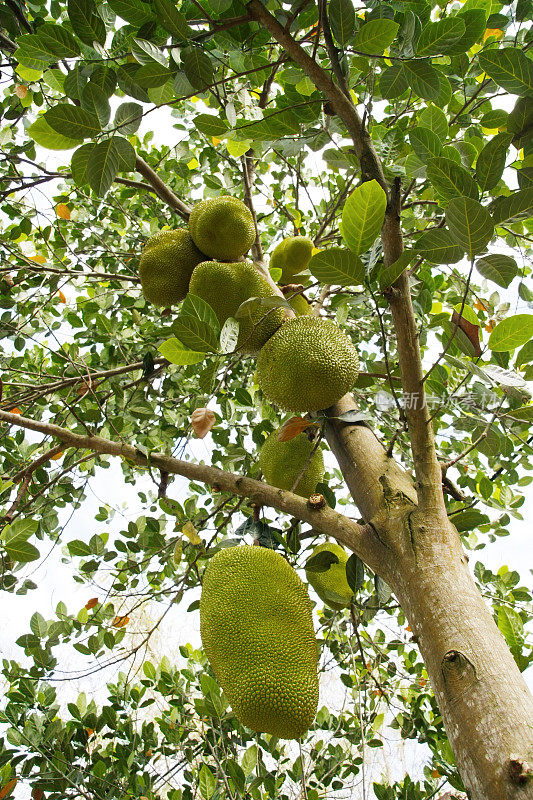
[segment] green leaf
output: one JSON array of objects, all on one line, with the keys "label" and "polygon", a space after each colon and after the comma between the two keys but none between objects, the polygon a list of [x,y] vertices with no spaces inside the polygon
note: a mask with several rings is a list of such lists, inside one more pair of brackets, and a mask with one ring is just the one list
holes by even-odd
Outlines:
[{"label": "green leaf", "polygon": [[474,509],[469,509],[469,510],[453,515],[450,518],[457,529],[459,533],[472,530],[482,525],[490,522],[490,518],[486,515]]},{"label": "green leaf", "polygon": [[494,228],[490,213],[479,202],[468,197],[458,197],[451,200],[446,210],[446,221],[451,234],[455,240],[466,252],[467,256],[471,259],[485,248],[493,234]]},{"label": "green leaf", "polygon": [[496,226],[514,219],[522,219],[530,217],[533,213],[533,187],[528,187],[515,192],[507,196],[498,196],[489,207],[494,223]]},{"label": "green leaf", "polygon": [[90,46],[96,41],[102,46],[105,44],[106,32],[104,23],[97,13],[95,0],[68,0],[68,15],[74,31],[81,41]]},{"label": "green leaf", "polygon": [[238,158],[246,153],[251,147],[252,141],[247,139],[240,141],[236,141],[232,139],[226,139],[226,146],[229,154],[234,158]]},{"label": "green leaf", "polygon": [[267,140],[275,140],[288,135],[293,136],[299,133],[302,122],[299,116],[291,109],[287,109],[282,112],[273,113],[256,122],[238,125],[239,134],[256,141]]},{"label": "green leaf", "polygon": [[89,183],[86,172],[89,161],[95,145],[94,143],[87,143],[76,150],[72,156],[71,163],[71,169],[74,182],[79,186],[83,186]]},{"label": "green leaf", "polygon": [[329,570],[332,565],[339,563],[339,559],[337,555],[330,551],[325,550],[314,555],[310,556],[305,565],[306,572],[317,573],[323,573]]},{"label": "green leaf", "polygon": [[480,53],[478,58],[480,67],[501,87],[512,94],[528,96],[533,95],[533,62],[518,48],[512,48],[507,47],[493,50],[486,50]]},{"label": "green leaf", "polygon": [[183,40],[190,39],[192,35],[192,31],[186,20],[185,16],[176,8],[172,0],[154,0],[154,6],[157,18],[160,23],[168,32],[179,40]]},{"label": "green leaf", "polygon": [[30,620],[30,628],[33,633],[40,638],[44,637],[46,634],[48,629],[48,625],[45,619],[39,612],[35,612],[32,616]]},{"label": "green leaf", "polygon": [[519,270],[515,259],[509,256],[501,254],[490,254],[480,259],[476,262],[476,266],[480,274],[484,277],[492,281],[505,288],[509,286],[514,277],[518,274]]},{"label": "green leaf", "polygon": [[418,119],[420,127],[427,128],[437,135],[442,145],[447,138],[449,130],[446,114],[439,108],[433,105],[428,105],[421,112]]},{"label": "green leaf", "polygon": [[386,18],[367,21],[358,31],[355,37],[354,44],[354,48],[360,52],[371,55],[382,55],[385,49],[389,47],[394,40],[399,29],[399,24]]},{"label": "green leaf", "polygon": [[217,351],[218,347],[218,331],[214,331],[207,323],[195,317],[181,313],[172,324],[172,331],[183,345],[191,350],[202,352]]},{"label": "green leaf", "polygon": [[135,133],[140,125],[143,112],[142,106],[136,103],[130,102],[120,104],[116,111],[114,121],[114,127],[117,128],[119,133],[125,136],[129,136]]},{"label": "green leaf", "polygon": [[166,84],[173,75],[167,67],[155,62],[150,62],[140,67],[135,77],[137,83],[144,88],[155,88]]},{"label": "green leaf", "polygon": [[377,598],[380,605],[385,605],[390,599],[392,595],[392,591],[390,587],[379,575],[375,574],[374,577],[374,584]]},{"label": "green leaf", "polygon": [[108,4],[112,11],[135,27],[139,27],[153,19],[153,13],[149,6],[141,0],[108,0]]},{"label": "green leaf", "polygon": [[85,542],[81,540],[74,540],[66,544],[70,555],[75,556],[79,556],[84,557],[92,554],[92,550],[90,546]]},{"label": "green leaf", "polygon": [[440,140],[436,133],[427,128],[421,127],[417,127],[409,132],[409,141],[416,155],[425,163],[430,159],[439,156],[442,149],[442,145]]},{"label": "green leaf", "polygon": [[210,137],[222,137],[231,129],[227,121],[217,116],[209,114],[200,114],[194,118],[193,122],[199,131]]},{"label": "green leaf", "polygon": [[220,346],[220,351],[224,354],[232,353],[236,349],[240,328],[240,324],[238,320],[233,317],[229,317],[224,323],[220,332],[219,340]]},{"label": "green leaf", "polygon": [[34,34],[25,34],[17,38],[18,48],[13,56],[22,64],[33,69],[41,69],[47,64],[58,59],[76,57],[81,53],[75,39],[64,26],[51,23],[45,23],[38,28],[38,32]]},{"label": "green leaf", "polygon": [[350,249],[357,255],[368,250],[379,234],[383,223],[386,207],[386,196],[384,191],[375,179],[364,183],[353,191],[345,204],[342,215],[342,237]]},{"label": "green leaf", "polygon": [[409,82],[402,66],[394,65],[384,70],[381,75],[379,85],[382,96],[386,99],[393,99],[403,94],[409,87]]},{"label": "green leaf", "polygon": [[500,133],[492,138],[485,146],[479,154],[476,165],[476,180],[482,192],[494,188],[502,176],[506,161],[507,153],[513,137],[512,134]]},{"label": "green leaf", "polygon": [[214,67],[208,55],[199,48],[195,47],[190,47],[182,50],[181,55],[181,60],[185,74],[188,80],[195,89],[202,89],[213,83],[214,79]]},{"label": "green leaf", "polygon": [[242,757],[241,761],[241,765],[244,772],[248,778],[254,771],[256,767],[258,758],[258,749],[257,745],[253,744],[245,751]]},{"label": "green leaf", "polygon": [[330,26],[334,37],[340,46],[343,47],[354,33],[355,25],[355,11],[353,5],[352,0],[330,0],[328,9]]},{"label": "green leaf", "polygon": [[476,183],[467,170],[449,158],[439,157],[438,158],[430,159],[427,164],[427,176],[441,198],[445,200],[449,200],[455,197],[467,197],[477,200],[478,196],[478,189]]},{"label": "green leaf", "polygon": [[4,545],[10,559],[13,561],[21,563],[25,563],[33,561],[39,558],[40,554],[37,548],[22,539],[17,539],[11,543]]},{"label": "green leaf", "polygon": [[465,32],[463,36],[447,48],[447,55],[453,55],[465,53],[480,39],[485,30],[487,14],[484,8],[470,8],[457,15],[465,24]]},{"label": "green leaf", "polygon": [[423,60],[419,61],[403,61],[403,69],[409,86],[416,95],[426,100],[436,102],[439,98],[441,89],[440,74],[429,62]]},{"label": "green leaf", "polygon": [[136,81],[136,75],[140,68],[137,64],[127,63],[129,64],[122,65],[117,71],[117,77],[119,88],[126,94],[142,102],[149,102],[149,97],[146,90],[139,85]]},{"label": "green leaf", "polygon": [[488,345],[491,350],[498,352],[505,352],[513,350],[528,342],[533,336],[533,315],[525,314],[518,314],[507,318],[498,323],[492,331],[489,338]]},{"label": "green leaf", "polygon": [[158,348],[159,352],[169,361],[174,364],[181,365],[185,365],[194,364],[204,360],[205,356],[205,352],[196,352],[185,348],[177,339],[173,337],[162,343]]},{"label": "green leaf", "polygon": [[216,788],[216,780],[210,768],[204,763],[200,766],[199,779],[199,788],[201,796],[206,800],[210,800]]},{"label": "green leaf", "polygon": [[51,128],[62,135],[70,138],[77,139],[91,138],[101,131],[101,126],[97,116],[88,112],[81,108],[70,104],[61,103],[45,111],[44,118]]},{"label": "green leaf", "polygon": [[418,40],[416,52],[416,56],[425,56],[443,54],[447,53],[449,47],[456,43],[464,35],[466,28],[464,22],[459,15],[452,17],[448,17],[436,22],[430,23],[424,27]]},{"label": "green leaf", "polygon": [[363,285],[364,279],[364,267],[360,259],[349,250],[338,247],[334,247],[315,254],[311,259],[308,267],[310,271],[321,283],[345,286]]},{"label": "green leaf", "polygon": [[506,126],[509,118],[509,113],[501,109],[494,109],[484,114],[480,121],[481,127],[488,129],[497,129]]},{"label": "green leaf", "polygon": [[117,174],[120,170],[120,164],[117,151],[113,144],[113,138],[110,138],[95,145],[87,165],[86,174],[89,184],[98,196],[104,196],[112,184]]},{"label": "green leaf", "polygon": [[96,84],[90,80],[85,86],[82,92],[81,99],[82,108],[97,118],[101,127],[105,127],[109,121],[111,112],[110,105],[105,92]]},{"label": "green leaf", "polygon": [[0,537],[5,547],[11,546],[15,541],[24,541],[36,533],[38,526],[38,521],[27,518],[21,518],[5,526],[3,529]]},{"label": "green leaf", "polygon": [[206,301],[190,292],[189,292],[185,298],[181,306],[180,313],[186,315],[194,317],[206,323],[217,335],[220,330],[220,326],[216,314],[210,305]]},{"label": "green leaf", "polygon": [[114,136],[111,141],[111,145],[118,159],[118,172],[127,172],[131,171],[135,168],[136,156],[135,150],[128,140],[119,136]]},{"label": "green leaf", "polygon": [[64,136],[53,129],[47,122],[44,116],[39,116],[35,122],[26,130],[28,134],[36,143],[49,150],[66,150],[75,148],[81,143],[79,139],[74,139]]},{"label": "green leaf", "polygon": [[513,608],[506,606],[499,606],[497,614],[497,624],[499,629],[505,638],[508,645],[511,650],[520,653],[522,649],[523,627],[523,623],[521,617]]},{"label": "green leaf", "polygon": [[346,565],[346,576],[349,587],[355,593],[363,586],[365,579],[365,569],[364,564],[360,558],[357,555],[353,554],[348,559]]},{"label": "green leaf", "polygon": [[244,794],[246,783],[246,777],[241,767],[232,759],[227,759],[225,763],[228,773],[234,784],[237,791],[240,795]]},{"label": "green leaf", "polygon": [[396,261],[381,271],[379,275],[379,284],[382,291],[393,284],[405,270],[414,258],[415,254],[413,251],[405,250]]}]

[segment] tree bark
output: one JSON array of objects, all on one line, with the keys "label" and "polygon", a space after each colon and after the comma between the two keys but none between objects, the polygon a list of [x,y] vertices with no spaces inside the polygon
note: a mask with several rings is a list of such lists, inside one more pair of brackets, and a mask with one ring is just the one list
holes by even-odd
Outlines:
[{"label": "tree bark", "polygon": [[526,777],[528,766],[533,764],[533,699],[503,638],[477,589],[465,563],[458,535],[452,532],[458,542],[447,558],[433,563],[413,563],[410,568],[404,563],[400,564],[394,578],[389,578],[398,600],[408,619],[427,669],[459,771],[471,800],[531,800],[533,796],[533,779]]}]

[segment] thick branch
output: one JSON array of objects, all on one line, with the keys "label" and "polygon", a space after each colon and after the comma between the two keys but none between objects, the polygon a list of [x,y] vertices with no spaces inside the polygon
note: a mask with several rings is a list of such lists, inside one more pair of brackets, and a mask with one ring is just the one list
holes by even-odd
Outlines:
[{"label": "thick branch", "polygon": [[79,435],[54,424],[30,419],[0,410],[1,421],[59,439],[66,446],[98,453],[119,456],[142,467],[150,465],[170,474],[178,474],[191,480],[198,481],[242,497],[247,497],[251,503],[270,506],[284,513],[289,514],[312,525],[315,530],[333,537],[342,544],[357,553],[371,569],[380,573],[392,554],[380,542],[370,526],[362,526],[328,507],[318,510],[313,509],[304,498],[289,492],[283,491],[251,478],[236,475],[210,466],[183,461],[159,453],[150,453],[149,458],[131,446],[96,436]]},{"label": "thick branch", "polygon": [[[422,365],[416,321],[413,308],[408,276],[405,271],[395,283],[388,295],[396,333],[399,364],[405,400],[405,413],[407,420],[417,481],[417,492],[420,505],[423,511],[432,509],[442,515],[446,514],[442,490],[442,475],[435,448],[434,435],[428,407],[426,401]],[[400,257],[403,247],[400,225],[401,195],[400,181],[396,179],[382,233],[385,266],[389,266]]]},{"label": "thick branch", "polygon": [[300,66],[317,87],[328,99],[334,112],[342,119],[354,143],[355,151],[361,163],[363,179],[376,179],[388,195],[388,188],[381,164],[370,137],[363,124],[353,103],[333,81],[327,71],[322,68],[294,39],[290,34],[263,5],[259,0],[250,0],[247,6],[250,16],[266,28],[294,61]]},{"label": "thick branch", "polygon": [[138,154],[136,158],[135,168],[148,182],[153,188],[158,196],[174,210],[175,210],[184,221],[188,221],[191,210],[183,201],[179,199],[159,177],[156,173]]}]

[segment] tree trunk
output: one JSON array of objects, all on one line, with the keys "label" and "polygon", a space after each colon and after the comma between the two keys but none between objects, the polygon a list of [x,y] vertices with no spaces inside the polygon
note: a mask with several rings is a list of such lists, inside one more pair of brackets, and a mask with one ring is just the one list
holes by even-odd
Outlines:
[{"label": "tree trunk", "polygon": [[446,563],[423,563],[410,569],[398,570],[397,581],[393,581],[396,595],[408,619],[424,660],[461,776],[472,800],[524,800],[533,798],[533,779],[526,777],[528,766],[533,764],[533,699],[506,644],[464,563],[453,552]]}]

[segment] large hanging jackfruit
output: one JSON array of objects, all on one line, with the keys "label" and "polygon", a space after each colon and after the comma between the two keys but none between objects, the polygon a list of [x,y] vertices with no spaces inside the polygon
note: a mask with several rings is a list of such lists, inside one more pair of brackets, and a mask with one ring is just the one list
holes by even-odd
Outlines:
[{"label": "large hanging jackfruit", "polygon": [[253,730],[288,739],[300,738],[309,728],[315,717],[318,700],[317,645],[312,622],[312,608],[306,587],[295,571],[281,555],[268,548],[244,545],[220,550],[210,561],[204,573],[200,609],[202,643],[214,673],[240,722]]}]

